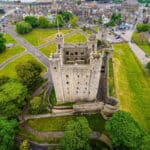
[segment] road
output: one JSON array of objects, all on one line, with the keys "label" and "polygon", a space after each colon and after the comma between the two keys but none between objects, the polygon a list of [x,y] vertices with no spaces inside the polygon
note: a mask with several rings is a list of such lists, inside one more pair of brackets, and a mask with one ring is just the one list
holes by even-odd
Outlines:
[{"label": "road", "polygon": [[47,78],[48,78],[49,81],[52,82],[52,79],[50,69],[49,59],[43,54],[35,47],[33,46],[19,35],[15,32],[13,27],[7,27],[6,26],[5,31],[10,34],[13,38],[26,48],[27,52],[31,53],[32,54],[39,60],[48,68],[47,72],[44,77]]}]

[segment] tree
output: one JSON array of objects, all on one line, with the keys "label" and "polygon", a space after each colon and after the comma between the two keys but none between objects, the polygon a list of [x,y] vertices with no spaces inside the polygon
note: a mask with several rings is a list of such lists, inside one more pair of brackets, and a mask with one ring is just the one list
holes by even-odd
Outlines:
[{"label": "tree", "polygon": [[40,17],[39,18],[39,27],[42,28],[48,28],[50,24],[50,23],[46,17],[42,16]]},{"label": "tree", "polygon": [[28,140],[24,140],[21,144],[19,148],[19,150],[30,150],[30,146]]},{"label": "tree", "polygon": [[12,150],[14,146],[15,138],[18,128],[18,122],[15,120],[8,120],[4,117],[0,116],[0,150]]},{"label": "tree", "polygon": [[60,11],[59,13],[62,17],[65,22],[68,23],[70,20],[71,19],[73,18],[73,14],[71,12],[67,11]]},{"label": "tree", "polygon": [[140,147],[140,150],[149,150],[150,148],[150,135],[148,134],[144,136],[142,140],[142,143]]},{"label": "tree", "polygon": [[115,148],[118,148],[123,150],[127,150],[131,149],[136,150],[139,148],[142,143],[141,140],[144,136],[145,134],[143,130],[140,126],[132,117],[129,113],[122,111],[117,111],[113,116],[111,119],[112,120],[107,121],[105,126],[106,130],[106,131],[110,133],[110,137]]},{"label": "tree", "polygon": [[27,97],[28,96],[27,89],[24,85],[16,80],[10,80],[4,84],[0,87],[0,114],[7,117],[12,118],[12,117],[16,117],[21,114],[22,110],[22,108],[25,104],[25,100]]},{"label": "tree", "polygon": [[2,33],[0,33],[0,53],[2,53],[6,48],[5,42],[6,44],[6,39],[4,37]]},{"label": "tree", "polygon": [[122,17],[120,13],[113,13],[112,17],[111,18],[111,22],[112,20],[115,24],[119,25],[121,23]]},{"label": "tree", "polygon": [[38,19],[36,17],[32,16],[26,16],[24,20],[26,20],[24,21],[28,23],[34,28],[38,26]]},{"label": "tree", "polygon": [[0,76],[0,86],[6,83],[9,79],[9,77],[5,76]]},{"label": "tree", "polygon": [[47,104],[45,100],[40,97],[35,97],[31,100],[30,101],[30,110],[29,110],[31,114],[39,114],[45,112],[46,112],[47,109],[46,108]]},{"label": "tree", "polygon": [[92,131],[91,130],[89,127],[88,122],[85,117],[79,117],[75,120],[69,121],[67,126],[66,127],[65,133],[64,136],[61,141],[62,148],[66,150],[90,150],[89,141],[90,136]]},{"label": "tree", "polygon": [[69,22],[70,24],[73,28],[77,27],[78,25],[79,18],[77,16],[73,16],[73,18],[71,18]]},{"label": "tree", "polygon": [[41,76],[40,75],[41,71],[42,73],[42,69],[39,63],[35,61],[30,60],[26,62],[23,62],[17,65],[16,68],[17,75],[18,75],[23,84],[25,84],[30,92],[32,92],[32,90],[34,90],[43,80]]},{"label": "tree", "polygon": [[64,25],[64,21],[62,15],[58,14],[55,19],[54,22],[55,27],[60,26],[58,27],[63,27]]},{"label": "tree", "polygon": [[150,31],[150,24],[137,24],[136,28],[138,32],[145,32]]},{"label": "tree", "polygon": [[24,21],[22,21],[16,24],[16,30],[19,34],[23,34],[28,33],[32,31],[32,26],[28,23]]},{"label": "tree", "polygon": [[146,66],[146,68],[150,70],[150,62],[148,62]]}]

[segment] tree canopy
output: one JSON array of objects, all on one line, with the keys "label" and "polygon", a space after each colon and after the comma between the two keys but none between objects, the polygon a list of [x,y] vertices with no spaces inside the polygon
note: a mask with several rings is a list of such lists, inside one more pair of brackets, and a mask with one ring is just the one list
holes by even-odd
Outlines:
[{"label": "tree canopy", "polygon": [[58,14],[55,19],[54,22],[55,27],[60,26],[58,27],[63,27],[64,26],[64,22],[63,18],[61,14]]},{"label": "tree canopy", "polygon": [[39,17],[39,27],[42,28],[48,28],[50,24],[49,20],[45,17],[44,16],[40,16],[42,17]]},{"label": "tree canopy", "polygon": [[15,138],[16,132],[17,134],[18,126],[18,122],[15,120],[8,120],[4,117],[0,116],[0,150],[12,150],[14,146]]},{"label": "tree canopy", "polygon": [[70,20],[71,19],[73,18],[73,14],[71,12],[67,11],[60,11],[59,13],[62,17],[65,22],[68,23]]},{"label": "tree canopy", "polygon": [[35,97],[31,100],[30,101],[30,110],[29,110],[31,114],[39,114],[47,111],[46,107],[47,105],[46,101],[41,97]]},{"label": "tree canopy", "polygon": [[38,19],[36,17],[32,16],[26,16],[24,20],[26,20],[24,21],[28,23],[34,28],[38,26]]},{"label": "tree canopy", "polygon": [[39,63],[35,61],[30,60],[26,62],[23,62],[21,63],[16,66],[16,70],[17,74],[22,82],[22,83],[26,85],[29,91],[31,90],[31,93],[37,86],[37,85],[43,81],[40,75],[40,74],[42,71],[42,69]]},{"label": "tree canopy", "polygon": [[135,121],[129,113],[123,111],[119,111],[115,113],[111,119],[112,120],[107,121],[106,124],[105,129],[106,127],[106,132],[107,130],[110,134],[111,139],[114,146],[115,147],[116,147],[123,150],[128,150],[132,149],[133,150],[137,150],[140,146],[142,143],[142,139],[145,135],[145,133],[138,123]]},{"label": "tree canopy", "polygon": [[92,131],[91,130],[89,126],[88,122],[85,117],[79,117],[75,120],[69,121],[66,127],[65,133],[64,136],[61,141],[62,148],[65,150],[90,150],[89,141],[90,136]]},{"label": "tree canopy", "polygon": [[30,145],[28,141],[29,140],[24,140],[21,144],[19,148],[19,150],[30,150]]},{"label": "tree canopy", "polygon": [[78,22],[79,20],[77,16],[73,16],[70,20],[69,22],[70,24],[73,28],[78,26]]},{"label": "tree canopy", "polygon": [[143,24],[139,23],[141,24],[137,24],[136,28],[138,32],[145,32],[150,31],[150,24]]},{"label": "tree canopy", "polygon": [[20,21],[22,22],[18,22],[16,25],[16,30],[19,34],[23,34],[28,33],[32,31],[32,26],[28,23],[24,21]]},{"label": "tree canopy", "polygon": [[6,116],[10,118],[11,117],[16,117],[21,114],[22,110],[22,108],[25,104],[25,99],[26,99],[28,95],[27,90],[27,88],[19,82],[15,80],[10,80],[4,84],[0,87],[0,111],[1,109],[0,113],[1,115]]},{"label": "tree canopy", "polygon": [[6,44],[5,46],[6,40],[7,39],[5,39],[3,34],[1,32],[0,35],[0,53],[2,53],[6,48]]}]

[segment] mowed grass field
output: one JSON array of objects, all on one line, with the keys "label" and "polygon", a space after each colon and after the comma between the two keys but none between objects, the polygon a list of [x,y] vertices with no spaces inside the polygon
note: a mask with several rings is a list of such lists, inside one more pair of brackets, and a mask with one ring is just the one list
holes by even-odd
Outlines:
[{"label": "mowed grass field", "polygon": [[37,60],[34,56],[30,54],[26,54],[26,55],[21,56],[23,57],[18,58],[13,61],[9,63],[1,70],[0,71],[0,76],[4,75],[9,77],[12,78],[17,78],[17,74],[15,70],[16,65],[22,63],[20,62],[25,62],[29,60],[33,60],[38,61],[41,66],[43,70],[42,74],[44,74],[46,71],[46,67]]},{"label": "mowed grass field", "polygon": [[[68,121],[76,119],[78,116],[77,116],[73,115],[75,116],[71,116],[55,117],[48,118],[32,119],[27,121],[28,125],[34,129],[38,131],[46,132],[51,131],[64,131]],[[105,124],[105,121],[100,114],[93,114],[89,115],[79,115],[82,116],[83,116],[88,120],[90,128],[94,131],[101,131],[101,132],[105,130],[104,128]]]},{"label": "mowed grass field", "polygon": [[49,45],[40,49],[40,51],[46,55],[48,57],[52,54],[56,52],[56,43],[53,43]]},{"label": "mowed grass field", "polygon": [[[35,29],[30,32],[30,33],[22,35],[25,39],[33,45],[36,46],[42,45],[42,44],[46,43],[55,38],[55,36],[58,32],[58,30],[56,29]],[[65,29],[61,29],[60,32],[61,33],[66,34],[72,31],[72,30]]]},{"label": "mowed grass field", "polygon": [[10,48],[7,48],[4,52],[0,53],[0,65],[2,63],[13,56],[20,53],[24,51],[26,49],[24,47],[20,45],[17,45]]},{"label": "mowed grass field", "polygon": [[13,56],[20,53],[24,51],[26,49],[24,47],[18,44],[17,43],[9,34],[5,34],[4,36],[6,39],[6,44],[11,43],[11,44],[15,44],[13,47],[9,48],[7,48],[4,52],[0,53],[0,65],[2,63]]},{"label": "mowed grass field", "polygon": [[76,33],[68,37],[66,37],[64,41],[66,42],[64,43],[83,43],[87,42],[87,40],[85,36],[83,34],[79,33]]},{"label": "mowed grass field", "polygon": [[[150,55],[150,43],[147,42],[149,41],[141,42],[142,37],[143,38],[141,34],[137,32],[134,32],[132,38],[133,41],[143,50],[146,54]],[[143,33],[143,35],[144,35],[144,34]],[[148,40],[148,39],[147,38],[147,40]]]},{"label": "mowed grass field", "polygon": [[128,44],[117,44],[113,46],[114,48],[114,59],[113,57],[114,63],[114,68],[115,82],[117,98],[120,100],[120,109],[130,112],[135,119],[147,130],[150,131],[150,77],[146,72],[143,67],[134,55],[131,50]]}]

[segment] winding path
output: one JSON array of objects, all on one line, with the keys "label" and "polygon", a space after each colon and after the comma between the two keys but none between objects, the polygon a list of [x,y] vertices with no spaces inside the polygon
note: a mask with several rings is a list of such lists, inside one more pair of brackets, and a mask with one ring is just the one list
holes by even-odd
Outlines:
[{"label": "winding path", "polygon": [[0,65],[0,70],[1,70],[9,63],[22,56],[28,53],[27,52],[26,50],[22,52],[16,55],[15,55],[12,57],[8,59],[4,62],[1,64]]}]

